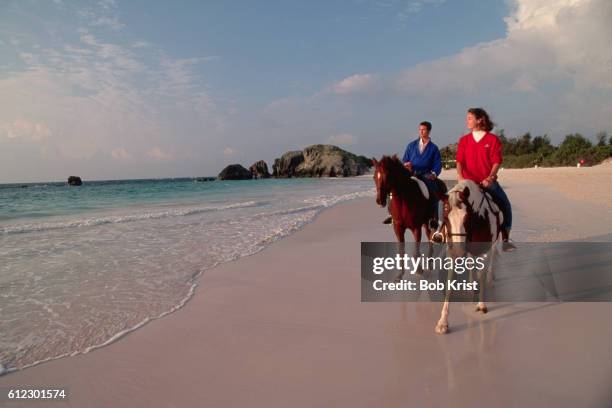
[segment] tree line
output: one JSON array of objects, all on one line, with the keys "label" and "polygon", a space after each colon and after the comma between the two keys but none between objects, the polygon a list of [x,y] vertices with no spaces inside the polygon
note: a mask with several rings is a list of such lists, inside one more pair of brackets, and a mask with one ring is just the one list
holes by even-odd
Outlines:
[{"label": "tree line", "polygon": [[[539,166],[551,167],[560,166],[575,166],[579,161],[584,165],[595,165],[612,156],[612,136],[608,137],[607,132],[599,132],[596,136],[594,143],[579,133],[568,134],[558,146],[554,146],[547,135],[532,137],[530,131],[521,136],[510,138],[506,137],[503,130],[497,132],[502,145],[502,151],[504,158],[503,166],[509,168],[521,168]],[[455,167],[455,161],[457,143],[441,148],[441,156],[447,167]]]}]

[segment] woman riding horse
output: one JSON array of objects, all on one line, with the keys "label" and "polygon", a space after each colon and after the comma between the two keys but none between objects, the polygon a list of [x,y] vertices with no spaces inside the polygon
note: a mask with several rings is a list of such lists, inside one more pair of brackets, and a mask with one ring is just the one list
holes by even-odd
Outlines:
[{"label": "woman riding horse", "polygon": [[512,210],[510,202],[506,194],[497,181],[497,173],[502,161],[502,146],[498,137],[491,133],[494,125],[486,111],[481,108],[472,108],[467,111],[466,124],[471,132],[460,138],[457,149],[456,158],[458,181],[471,180],[480,185],[490,194],[501,209],[504,216],[504,222],[501,227],[503,241],[502,248],[505,252],[517,249],[509,238],[512,222]]}]

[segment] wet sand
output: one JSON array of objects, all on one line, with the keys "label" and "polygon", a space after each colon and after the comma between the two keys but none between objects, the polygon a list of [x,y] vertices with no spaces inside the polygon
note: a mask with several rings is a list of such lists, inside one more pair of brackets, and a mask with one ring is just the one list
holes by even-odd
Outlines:
[{"label": "wet sand", "polygon": [[[476,315],[471,304],[453,304],[450,317],[451,333],[437,336],[433,331],[442,305],[435,303],[360,303],[360,241],[394,241],[391,228],[381,224],[386,212],[375,205],[373,198],[352,201],[327,210],[304,229],[276,243],[260,253],[218,267],[205,273],[193,299],[180,311],[153,322],[110,345],[85,355],[57,360],[0,377],[0,387],[66,387],[70,395],[66,402],[2,403],[7,406],[136,407],[170,407],[289,406],[293,407],[518,406],[612,406],[612,326],[610,322],[612,303],[511,303],[491,305],[487,316]],[[504,170],[501,180],[515,206],[515,239],[539,241],[575,239],[612,233],[612,216],[607,206],[591,200],[577,200],[553,186],[522,182],[531,169],[515,175]],[[593,176],[573,175],[581,180]],[[603,199],[612,198],[609,191]]]}]

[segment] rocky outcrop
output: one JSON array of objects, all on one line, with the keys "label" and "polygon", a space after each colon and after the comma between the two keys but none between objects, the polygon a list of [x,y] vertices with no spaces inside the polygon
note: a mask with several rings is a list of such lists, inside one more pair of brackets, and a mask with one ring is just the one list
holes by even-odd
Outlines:
[{"label": "rocky outcrop", "polygon": [[[333,145],[326,145],[318,144],[307,147],[302,151],[290,151],[285,153],[279,158],[275,159],[272,169],[272,176],[279,178],[304,177],[344,177],[361,175],[367,172],[372,166],[371,160],[364,156],[358,156]],[[251,165],[248,170],[239,164],[233,164],[227,167],[219,174],[218,179],[226,180],[270,178],[270,174],[266,162],[261,160]]]},{"label": "rocky outcrop", "polygon": [[287,153],[275,161],[274,170],[275,177],[344,177],[361,175],[367,172],[370,166],[368,158],[363,157],[359,157],[336,146],[318,144],[307,147],[301,152],[291,152]]},{"label": "rocky outcrop", "polygon": [[261,160],[257,162],[250,166],[249,171],[251,172],[253,180],[254,179],[261,179],[270,178],[270,172],[269,174],[267,163],[263,160]]},{"label": "rocky outcrop", "polygon": [[82,185],[82,181],[80,177],[76,176],[69,176],[67,181],[68,185],[73,186],[80,186]]},{"label": "rocky outcrop", "polygon": [[220,180],[240,180],[251,179],[252,175],[251,171],[250,171],[239,164],[231,164],[224,168],[219,174],[217,178]]},{"label": "rocky outcrop", "polygon": [[273,176],[282,178],[298,176],[296,170],[304,161],[304,155],[302,151],[291,151],[284,154],[279,158],[274,160],[273,169]]}]

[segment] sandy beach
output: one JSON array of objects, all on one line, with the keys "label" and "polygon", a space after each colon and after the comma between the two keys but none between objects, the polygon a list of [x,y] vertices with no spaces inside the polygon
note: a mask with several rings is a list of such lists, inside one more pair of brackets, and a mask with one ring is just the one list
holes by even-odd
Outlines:
[{"label": "sandy beach", "polygon": [[[20,387],[66,388],[69,396],[65,402],[0,402],[3,406],[138,407],[234,407],[239,406],[282,407],[531,406],[599,407],[612,405],[611,303],[522,303],[492,304],[487,316],[476,315],[471,304],[455,304],[450,318],[451,333],[437,336],[433,330],[441,308],[439,303],[361,303],[360,298],[360,241],[394,241],[392,230],[381,223],[386,213],[371,199],[357,199],[326,210],[301,230],[254,255],[206,271],[193,298],[179,311],[150,323],[110,345],[83,355],[60,359],[0,377],[0,388]],[[587,168],[504,170],[499,177],[513,203],[515,223],[513,234],[516,241],[558,241],[590,238],[608,241],[612,230],[611,191],[605,187],[612,174],[612,165]]]}]

